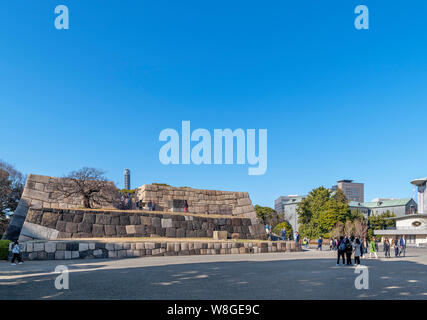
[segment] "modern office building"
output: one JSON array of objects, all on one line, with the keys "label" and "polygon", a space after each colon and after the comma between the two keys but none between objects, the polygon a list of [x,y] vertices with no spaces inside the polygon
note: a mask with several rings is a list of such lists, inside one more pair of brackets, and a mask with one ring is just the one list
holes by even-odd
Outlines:
[{"label": "modern office building", "polygon": [[349,201],[362,202],[360,203],[364,202],[364,184],[362,183],[356,183],[352,181],[354,180],[339,180],[338,182],[337,180],[337,185],[331,187],[332,192],[337,190],[337,188],[341,189]]},{"label": "modern office building", "polygon": [[298,205],[302,200],[306,198],[306,196],[290,195],[286,196],[282,196],[275,200],[275,208],[276,212],[284,214],[284,219],[291,225],[293,230],[297,231],[299,227],[297,209]]},{"label": "modern office building", "polygon": [[130,171],[129,169],[125,169],[124,172],[124,188],[128,190],[132,189],[131,188],[130,177]]}]

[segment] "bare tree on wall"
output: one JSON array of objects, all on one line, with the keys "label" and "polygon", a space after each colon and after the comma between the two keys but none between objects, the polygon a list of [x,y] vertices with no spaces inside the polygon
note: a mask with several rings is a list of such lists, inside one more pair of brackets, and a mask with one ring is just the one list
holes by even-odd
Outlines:
[{"label": "bare tree on wall", "polygon": [[80,198],[82,201],[83,208],[93,208],[96,206],[101,206],[105,204],[113,205],[117,202],[118,194],[118,190],[111,181],[110,181],[104,176],[105,172],[94,168],[85,167],[77,171],[73,171],[63,178],[59,179],[55,182],[53,187],[55,192],[59,198]]}]

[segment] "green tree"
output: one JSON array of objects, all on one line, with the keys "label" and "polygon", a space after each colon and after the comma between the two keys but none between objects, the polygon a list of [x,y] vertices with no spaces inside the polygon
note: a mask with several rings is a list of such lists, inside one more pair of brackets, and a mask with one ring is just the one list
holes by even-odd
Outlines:
[{"label": "green tree", "polygon": [[338,187],[336,191],[332,193],[331,197],[337,201],[339,202],[346,203],[348,204],[348,200],[345,195],[343,191],[339,188]]},{"label": "green tree", "polygon": [[265,225],[269,219],[270,219],[272,215],[276,213],[277,212],[273,209],[269,207],[264,207],[257,205],[255,205],[255,211],[258,217]]},{"label": "green tree", "polygon": [[368,237],[370,238],[375,235],[374,234],[374,230],[379,230],[396,227],[395,226],[396,223],[394,219],[387,219],[385,218],[390,218],[395,216],[393,212],[392,214],[388,209],[387,211],[379,215],[373,215],[369,217],[368,222]]},{"label": "green tree", "polygon": [[293,230],[291,225],[288,222],[284,221],[285,222],[278,223],[273,229],[273,233],[277,235],[279,235],[281,234],[281,230],[284,229],[286,230],[286,237],[292,238],[293,234]]},{"label": "green tree", "polygon": [[339,221],[340,222],[344,223],[351,218],[351,213],[349,208],[347,199],[342,195],[340,190],[334,193],[323,187],[318,187],[320,188],[313,189],[306,198],[297,206],[298,219],[300,226],[299,231],[302,237],[316,238],[320,236],[329,236],[329,233]]}]

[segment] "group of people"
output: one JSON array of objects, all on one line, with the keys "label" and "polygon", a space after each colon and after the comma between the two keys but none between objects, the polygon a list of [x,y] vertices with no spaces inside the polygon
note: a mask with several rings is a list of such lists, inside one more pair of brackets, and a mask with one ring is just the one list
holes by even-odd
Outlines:
[{"label": "group of people", "polygon": [[[366,237],[362,240],[357,237],[346,237],[342,236],[338,239],[331,239],[330,250],[337,250],[337,267],[339,264],[342,257],[342,264],[352,265],[352,255],[354,255],[354,260],[355,264],[360,264],[360,258],[366,256],[369,252],[369,258],[373,257],[378,258],[378,243],[375,237],[372,237],[369,241]],[[390,259],[390,251],[392,246],[396,257],[406,255],[406,238],[404,234],[400,239],[396,237],[392,241],[387,238],[384,239],[383,248],[385,257]]]},{"label": "group of people", "polygon": [[[280,240],[284,241],[288,240],[288,241],[292,239],[292,235],[293,236],[293,240],[295,240],[295,242],[299,242],[300,240],[300,236],[297,230],[293,235],[288,233],[287,232],[285,228],[282,228],[280,232]],[[273,233],[272,230],[272,226],[268,224],[265,225],[265,230],[267,238],[267,239],[271,240],[272,238]]]},{"label": "group of people", "polygon": [[336,265],[339,266],[340,265],[340,261],[342,258],[342,265],[352,265],[352,257],[354,254],[354,263],[360,266],[360,258],[367,254],[368,250],[370,255],[374,254],[377,259],[375,237],[373,237],[369,244],[367,239],[362,240],[357,237],[352,236],[348,237],[341,236],[339,239],[332,239],[331,244],[331,250],[337,250],[337,261]]},{"label": "group of people", "polygon": [[404,234],[400,239],[396,237],[396,238],[390,240],[386,237],[384,240],[384,248],[385,256],[386,258],[390,258],[390,254],[391,248],[393,248],[395,256],[396,257],[400,256],[403,254],[404,258],[406,255],[406,238]]}]

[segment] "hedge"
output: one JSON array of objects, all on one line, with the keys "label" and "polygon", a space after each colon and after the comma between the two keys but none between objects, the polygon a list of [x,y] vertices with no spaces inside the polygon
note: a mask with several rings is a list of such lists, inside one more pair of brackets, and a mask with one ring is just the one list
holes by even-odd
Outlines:
[{"label": "hedge", "polygon": [[9,251],[9,245],[11,241],[9,240],[0,240],[0,260],[7,260]]}]

